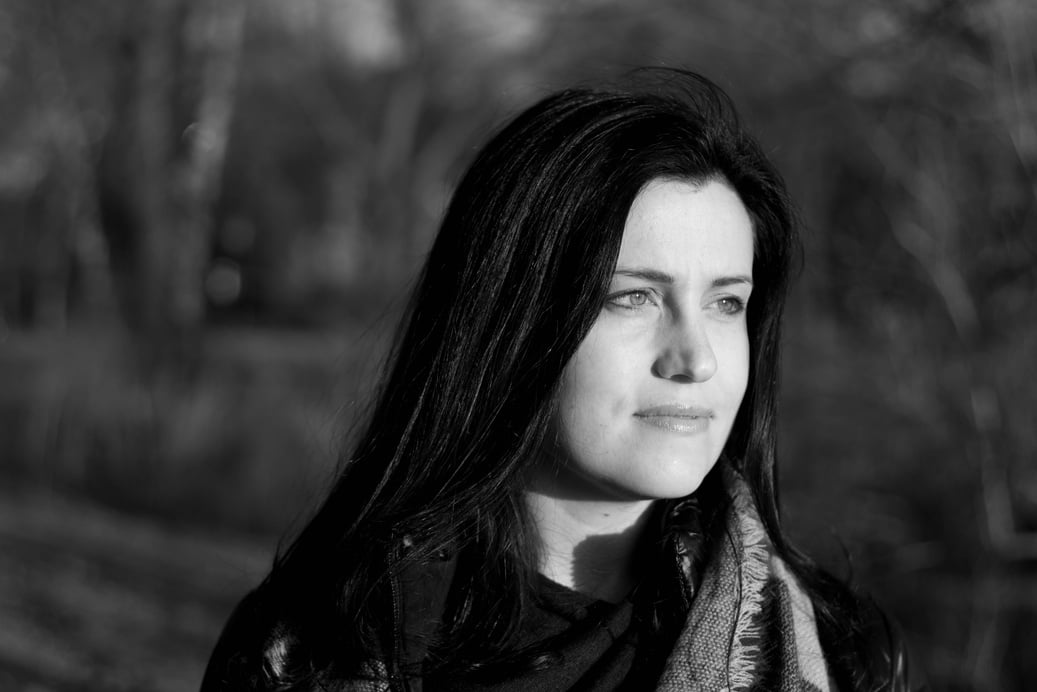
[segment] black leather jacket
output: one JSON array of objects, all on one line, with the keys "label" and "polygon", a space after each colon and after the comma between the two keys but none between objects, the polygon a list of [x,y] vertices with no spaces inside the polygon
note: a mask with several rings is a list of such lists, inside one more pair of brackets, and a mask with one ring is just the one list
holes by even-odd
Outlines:
[{"label": "black leather jacket", "polygon": [[[202,692],[225,692],[241,690],[261,690],[332,689],[337,691],[422,692],[422,679],[404,675],[402,671],[419,669],[432,633],[441,618],[456,562],[447,556],[436,563],[403,570],[391,579],[393,621],[392,636],[388,637],[383,661],[377,661],[370,670],[380,681],[337,682],[327,688],[296,670],[289,651],[293,640],[291,626],[274,614],[283,611],[284,602],[261,587],[247,595],[232,614],[211,656],[201,687]],[[863,672],[853,686],[854,692],[924,692],[930,689],[910,662],[906,643],[890,620],[876,606],[868,610],[868,626],[864,638],[855,644],[870,647],[862,659],[870,662],[870,670]],[[878,686],[862,683],[867,679],[880,681]]]}]

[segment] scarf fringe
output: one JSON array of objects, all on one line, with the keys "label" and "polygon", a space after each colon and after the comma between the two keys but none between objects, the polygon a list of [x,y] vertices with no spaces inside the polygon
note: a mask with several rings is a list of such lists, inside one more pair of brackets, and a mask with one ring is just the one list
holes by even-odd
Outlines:
[{"label": "scarf fringe", "polygon": [[773,572],[782,582],[783,587],[787,592],[797,647],[798,666],[803,681],[821,690],[828,690],[829,674],[816,629],[814,612],[812,603],[799,585],[798,581],[781,559],[774,558],[772,562]]},{"label": "scarf fringe", "polygon": [[[770,552],[766,533],[758,522],[744,522],[738,522],[741,556],[736,546],[736,556],[739,557],[739,586],[741,591],[735,628],[735,635],[729,665],[729,672],[732,690],[748,689],[753,683],[755,662],[761,654],[760,641],[763,624],[760,617],[764,602],[764,589],[770,573]],[[755,508],[751,507],[747,495],[739,492],[733,497],[733,508],[735,516],[755,515]]]},{"label": "scarf fringe", "polygon": [[[727,521],[729,541],[719,546],[703,571],[687,620],[663,671],[657,689],[666,692],[714,692],[744,692],[761,683],[761,665],[766,654],[780,692],[829,692],[830,686],[825,660],[819,643],[811,600],[787,566],[774,552],[761,522],[749,489],[735,470],[726,465],[722,469],[725,485],[731,498]],[[778,618],[779,627],[774,629],[770,618]]]}]

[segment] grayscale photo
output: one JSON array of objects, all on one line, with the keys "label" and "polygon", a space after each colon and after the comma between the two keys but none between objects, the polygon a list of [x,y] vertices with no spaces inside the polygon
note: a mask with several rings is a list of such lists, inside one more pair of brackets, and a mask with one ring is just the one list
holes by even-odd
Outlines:
[{"label": "grayscale photo", "polygon": [[0,690],[32,692],[652,692],[1024,692],[1037,686],[1037,465],[1037,5],[1028,0],[794,1],[709,0],[0,0]]}]

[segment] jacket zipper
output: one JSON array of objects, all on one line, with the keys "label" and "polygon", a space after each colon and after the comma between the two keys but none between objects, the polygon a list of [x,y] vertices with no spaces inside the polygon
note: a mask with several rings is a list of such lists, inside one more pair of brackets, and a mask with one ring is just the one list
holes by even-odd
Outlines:
[{"label": "jacket zipper", "polygon": [[392,552],[389,577],[392,600],[392,649],[387,663],[389,688],[394,692],[407,692],[408,686],[402,674],[402,664],[400,659],[402,654],[402,596],[398,578],[394,567],[399,563],[400,555],[399,543],[395,543]]}]

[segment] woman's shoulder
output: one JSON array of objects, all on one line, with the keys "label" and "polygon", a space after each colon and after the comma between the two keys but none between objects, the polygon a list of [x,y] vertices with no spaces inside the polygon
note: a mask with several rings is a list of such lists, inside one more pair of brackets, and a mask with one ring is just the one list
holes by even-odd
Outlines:
[{"label": "woman's shoulder", "polygon": [[[210,657],[203,679],[201,692],[221,692],[225,690],[278,690],[311,689],[319,681],[328,683],[326,666],[314,664],[314,645],[350,639],[340,628],[352,618],[335,616],[337,603],[310,604],[306,612],[314,609],[323,616],[306,619],[299,604],[266,582],[243,597],[228,619]],[[391,603],[387,603],[378,638],[386,644],[360,658],[361,674],[356,681],[346,683],[339,677],[331,688],[338,690],[388,689],[383,686],[393,672],[404,674],[418,670],[440,625],[456,565],[456,556],[445,554],[429,562],[404,561],[389,574]]]},{"label": "woman's shoulder", "polygon": [[202,681],[201,692],[251,691],[255,692],[329,690],[340,692],[379,692],[389,689],[385,667],[376,658],[367,664],[363,673],[346,679],[332,676],[329,670],[320,668],[314,664],[313,642],[307,640],[298,616],[266,587],[261,586],[246,595],[235,608],[223,629],[211,655]]},{"label": "woman's shoulder", "polygon": [[295,637],[290,623],[277,615],[279,609],[274,606],[266,588],[261,586],[247,594],[234,609],[219,637],[207,665],[201,688],[202,692],[217,692],[225,690],[266,690],[283,689],[293,676],[290,654]]}]

